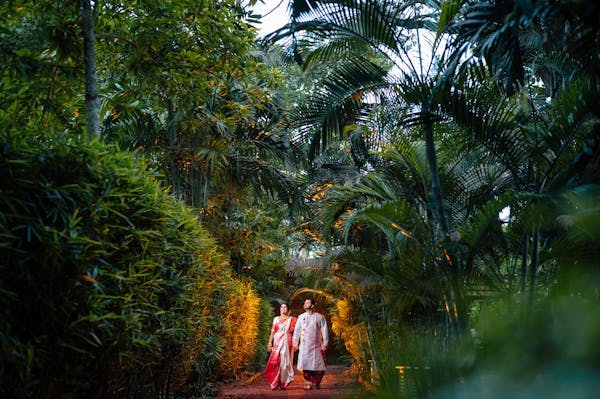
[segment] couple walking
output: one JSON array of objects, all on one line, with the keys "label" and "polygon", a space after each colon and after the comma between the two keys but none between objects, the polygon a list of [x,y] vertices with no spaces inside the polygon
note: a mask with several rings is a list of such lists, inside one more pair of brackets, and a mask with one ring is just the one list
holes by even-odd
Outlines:
[{"label": "couple walking", "polygon": [[265,371],[265,376],[272,390],[279,389],[285,389],[294,380],[293,359],[293,353],[298,349],[297,369],[302,372],[306,384],[304,389],[309,390],[314,388],[319,389],[321,381],[325,373],[326,367],[326,358],[325,353],[328,343],[328,331],[325,317],[315,311],[316,302],[311,297],[304,301],[303,308],[305,312],[297,317],[290,316],[288,304],[284,303],[280,305],[280,315],[274,318],[269,339],[269,349],[270,354]]}]

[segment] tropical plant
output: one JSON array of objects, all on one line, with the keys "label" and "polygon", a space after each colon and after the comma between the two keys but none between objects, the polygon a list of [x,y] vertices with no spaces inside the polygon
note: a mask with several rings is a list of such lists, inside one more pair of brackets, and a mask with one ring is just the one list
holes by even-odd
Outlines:
[{"label": "tropical plant", "polygon": [[[597,175],[589,169],[597,161],[597,113],[590,105],[596,103],[596,90],[585,68],[575,68],[561,76],[560,91],[548,87],[538,90],[540,69],[532,68],[516,96],[506,68],[497,66],[506,58],[464,59],[468,45],[476,45],[472,52],[478,55],[477,40],[467,43],[465,37],[453,43],[464,46],[452,54],[444,44],[456,32],[469,16],[475,18],[477,13],[461,15],[460,3],[445,3],[440,9],[420,7],[418,2],[370,1],[295,1],[292,23],[272,36],[276,39],[290,38],[291,50],[303,60],[308,72],[317,63],[322,84],[315,94],[315,100],[298,109],[307,125],[299,126],[300,137],[313,138],[327,154],[332,143],[323,139],[325,133],[366,132],[378,139],[365,157],[371,163],[356,163],[353,180],[339,174],[314,185],[315,225],[333,255],[321,263],[328,268],[321,276],[321,284],[338,293],[350,303],[370,302],[372,314],[357,311],[351,326],[377,326],[365,330],[375,343],[374,328],[393,336],[394,328],[416,320],[446,336],[455,337],[467,321],[470,303],[493,298],[509,290],[524,289],[527,276],[533,298],[537,286],[547,286],[557,280],[559,267],[552,254],[558,226],[543,221],[562,190],[588,190],[597,183]],[[435,56],[430,69],[413,67],[407,49],[410,27],[426,27],[437,27],[432,42]],[[384,352],[371,343],[370,354],[382,364]],[[448,317],[440,329],[436,311],[440,304]],[[581,36],[588,43],[594,34],[580,22]],[[510,209],[510,219],[499,221],[500,211]],[[564,47],[557,46],[547,53],[556,56]],[[503,41],[502,48],[513,51],[513,44]],[[512,29],[508,26],[489,25],[500,31]],[[437,383],[447,382],[451,375],[442,375]],[[414,20],[400,18],[413,12]],[[384,63],[377,53],[383,53],[388,59]],[[388,369],[386,384],[393,382]],[[577,25],[577,18],[570,18],[570,25]],[[446,31],[452,19],[457,24]],[[499,86],[498,78],[510,84]],[[559,183],[550,189],[550,181]],[[538,272],[545,280],[537,281]]]},{"label": "tropical plant", "polygon": [[[86,131],[85,117],[100,117],[101,139],[145,157],[150,167],[160,172],[155,178],[165,180],[174,194],[198,209],[203,221],[226,251],[232,248],[233,265],[241,271],[242,264],[257,265],[265,253],[274,248],[265,258],[259,284],[269,293],[282,284],[282,261],[275,254],[280,252],[272,243],[280,241],[277,223],[270,223],[269,240],[253,233],[252,240],[235,234],[240,231],[233,228],[249,207],[257,207],[248,212],[264,213],[258,198],[266,194],[287,202],[295,185],[286,171],[285,155],[288,145],[285,135],[273,133],[282,115],[284,98],[276,90],[282,79],[275,67],[254,46],[255,32],[248,22],[251,17],[247,8],[254,3],[231,0],[219,2],[175,0],[161,3],[143,2],[125,4],[118,2],[27,2],[6,4],[6,24],[0,32],[2,103],[8,105],[3,119],[5,126],[35,125],[42,122],[49,128],[71,133],[81,133]],[[98,86],[90,90],[98,94],[102,107],[100,115],[87,111],[85,103],[97,95],[83,95],[89,88],[85,84],[94,72]],[[247,242],[246,254],[235,253],[233,242]],[[280,206],[264,219],[280,218]],[[96,69],[88,63],[93,55],[96,60]],[[279,269],[275,274],[265,270],[271,267]],[[88,132],[96,131],[88,121]],[[264,248],[255,253],[249,248]]]},{"label": "tropical plant", "polygon": [[[246,302],[251,305],[258,300],[253,291],[231,276],[225,257],[191,210],[168,194],[142,161],[111,146],[60,134],[34,134],[20,131],[2,131],[0,138],[0,168],[4,177],[0,183],[0,249],[2,328],[0,332],[1,390],[5,397],[130,397],[166,395],[186,384],[201,392],[208,376],[219,375],[218,364],[212,363],[203,374],[190,366],[204,356],[220,360],[222,347],[233,338],[243,323],[250,345],[256,338],[257,321],[253,319],[226,319],[228,304]],[[237,372],[252,359],[254,346],[247,346],[230,370]],[[193,353],[192,363],[182,361]]]},{"label": "tropical plant", "polygon": [[440,29],[446,28],[454,47],[447,70],[453,72],[467,54],[484,59],[492,75],[499,79],[508,93],[512,94],[524,87],[531,85],[529,81],[531,74],[541,81],[546,96],[554,97],[575,75],[597,75],[598,71],[594,61],[597,57],[596,50],[599,38],[595,20],[589,16],[598,11],[598,4],[593,1],[518,1],[444,1],[444,11],[440,20]]},{"label": "tropical plant", "polygon": [[[487,302],[506,293],[518,291],[523,274],[519,264],[534,256],[539,263],[528,264],[531,293],[538,287],[547,287],[557,281],[560,269],[555,251],[563,245],[556,237],[562,229],[550,220],[559,220],[556,204],[568,193],[595,191],[598,177],[594,174],[562,181],[564,173],[571,179],[578,174],[570,171],[576,164],[583,168],[598,155],[583,159],[581,150],[590,155],[595,152],[585,140],[586,136],[595,134],[595,119],[588,113],[580,113],[576,110],[588,101],[575,100],[567,106],[559,100],[545,110],[550,113],[554,106],[571,110],[573,128],[559,129],[570,124],[555,115],[556,128],[546,130],[546,135],[530,135],[526,130],[536,125],[525,117],[529,108],[512,99],[503,98],[483,82],[475,83],[479,74],[472,74],[470,86],[455,84],[457,96],[449,95],[443,109],[447,110],[445,122],[439,124],[439,153],[441,175],[450,220],[457,230],[451,237],[462,278],[458,292],[463,292],[465,303]],[[359,311],[348,325],[337,327],[340,334],[345,328],[352,332],[363,323],[372,343],[364,353],[376,359],[384,389],[396,390],[397,375],[392,372],[394,364],[436,364],[437,370],[448,369],[450,356],[447,344],[435,335],[444,336],[454,320],[448,318],[444,325],[437,311],[439,303],[452,309],[452,304],[445,295],[446,276],[434,267],[438,244],[429,227],[427,208],[427,174],[423,143],[410,138],[414,135],[399,131],[388,150],[380,155],[379,174],[365,174],[352,184],[332,186],[322,193],[317,219],[323,222],[323,237],[331,237],[331,244],[346,245],[327,261],[321,284],[328,290],[357,303],[367,302],[369,311]],[[541,191],[531,192],[533,185],[522,172],[531,163],[546,181],[561,178],[562,189],[540,186]],[[527,249],[523,244],[523,232],[537,225],[545,247]],[[443,385],[457,376],[452,373],[436,372],[429,380],[434,386]],[[386,349],[396,341],[396,357],[378,349],[379,332],[384,337]],[[409,341],[415,347],[438,348],[442,351],[403,351]],[[507,207],[511,208],[511,221],[501,221],[498,216]],[[576,91],[584,98],[590,99],[596,96],[577,85]],[[570,141],[570,151],[553,149],[553,143],[565,143]],[[561,162],[563,156],[566,164],[557,170],[553,164]],[[418,390],[430,389],[421,381]],[[563,101],[572,98],[565,89]],[[560,155],[547,164],[551,154]],[[439,353],[446,353],[449,357],[443,360]],[[530,143],[529,137],[542,137]],[[563,262],[562,269],[573,267]],[[591,250],[582,248],[582,256]],[[364,365],[369,358],[362,358],[360,362]],[[593,214],[593,207],[583,207]],[[544,280],[535,280],[538,273]]]},{"label": "tropical plant", "polygon": [[[312,134],[311,152],[318,142],[324,149],[331,134],[337,132],[352,133],[349,147],[356,170],[368,173],[373,170],[380,171],[386,167],[368,152],[380,148],[390,139],[388,135],[402,125],[410,129],[413,134],[422,134],[425,153],[427,179],[424,183],[422,210],[429,221],[428,241],[433,252],[429,258],[432,269],[448,271],[441,273],[448,279],[446,289],[448,316],[454,326],[460,326],[465,315],[459,286],[452,282],[453,274],[459,274],[449,237],[450,225],[448,210],[442,195],[434,122],[440,122],[439,103],[444,86],[440,82],[436,55],[444,53],[444,42],[436,39],[436,16],[439,11],[434,5],[417,2],[355,1],[311,1],[292,3],[296,11],[292,12],[293,22],[273,35],[274,40],[291,37],[292,48],[305,62],[306,69],[321,64],[321,84],[308,105],[299,108],[297,121],[307,121],[299,131]],[[368,120],[376,103],[394,110],[400,118],[392,128],[383,128]],[[331,207],[329,213],[337,218],[341,212],[363,204],[350,201],[349,208],[337,205]],[[362,236],[373,242],[384,237],[380,234],[370,235],[371,230],[366,230]],[[424,36],[429,38],[429,42],[422,42]],[[360,239],[352,244],[362,245]],[[357,173],[355,180],[361,180]]]}]

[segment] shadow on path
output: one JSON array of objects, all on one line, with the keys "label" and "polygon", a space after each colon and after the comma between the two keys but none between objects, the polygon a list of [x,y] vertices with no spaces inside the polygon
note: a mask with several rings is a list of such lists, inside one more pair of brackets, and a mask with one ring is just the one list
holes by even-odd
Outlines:
[{"label": "shadow on path", "polygon": [[347,366],[335,365],[329,365],[321,384],[321,389],[315,389],[307,391],[303,388],[305,384],[302,376],[296,369],[294,381],[288,386],[286,390],[271,390],[261,372],[244,381],[235,383],[225,387],[218,399],[225,399],[294,398],[337,399],[364,399],[372,397],[369,392],[365,391],[355,376]]}]

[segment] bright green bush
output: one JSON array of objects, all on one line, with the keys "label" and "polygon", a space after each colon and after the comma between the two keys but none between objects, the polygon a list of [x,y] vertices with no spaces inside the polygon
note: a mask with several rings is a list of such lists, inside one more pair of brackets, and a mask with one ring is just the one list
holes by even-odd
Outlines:
[{"label": "bright green bush", "polygon": [[190,384],[198,390],[213,370],[201,373],[192,369],[184,360],[193,345],[197,357],[192,361],[198,364],[201,356],[220,359],[219,340],[207,332],[222,331],[227,304],[240,291],[229,273],[226,259],[190,210],[170,196],[144,163],[112,146],[49,134],[37,137],[0,131],[0,395],[11,398],[110,397],[151,397]]},{"label": "bright green bush", "polygon": [[260,299],[253,290],[251,283],[248,282],[243,284],[238,284],[230,291],[230,295],[226,302],[226,312],[224,316],[221,336],[224,342],[224,346],[228,349],[221,358],[219,364],[219,368],[221,375],[228,377],[238,377],[241,371],[245,369],[256,350],[258,338],[258,326],[257,322],[260,317]]},{"label": "bright green bush", "polygon": [[[202,389],[202,383],[209,380],[230,379],[237,376],[248,367],[255,356],[261,317],[259,313],[261,301],[250,283],[237,280],[227,272],[212,279],[194,275],[194,281],[204,281],[204,283],[191,285],[189,295],[189,316],[190,334],[181,359],[179,376],[184,378],[180,381],[185,387],[186,379],[191,374],[191,387],[188,379],[187,393],[192,394]],[[214,254],[221,260],[222,254]]]},{"label": "bright green bush", "polygon": [[260,311],[258,323],[258,335],[255,353],[250,362],[248,369],[256,371],[262,371],[264,368],[269,355],[267,351],[269,337],[273,319],[275,315],[273,304],[267,299],[263,298],[260,302]]}]

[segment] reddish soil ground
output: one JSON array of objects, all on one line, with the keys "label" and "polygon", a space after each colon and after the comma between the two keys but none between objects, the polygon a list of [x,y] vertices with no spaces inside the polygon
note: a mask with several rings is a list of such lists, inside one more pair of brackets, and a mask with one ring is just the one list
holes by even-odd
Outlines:
[{"label": "reddish soil ground", "polygon": [[272,391],[261,373],[259,373],[244,381],[238,382],[224,387],[218,399],[257,399],[267,398],[271,399],[290,398],[323,399],[365,399],[370,397],[369,393],[363,389],[357,378],[347,366],[329,365],[326,373],[321,384],[321,389],[304,390],[304,381],[301,374],[296,371],[294,382],[288,386],[286,390],[278,390]]}]

